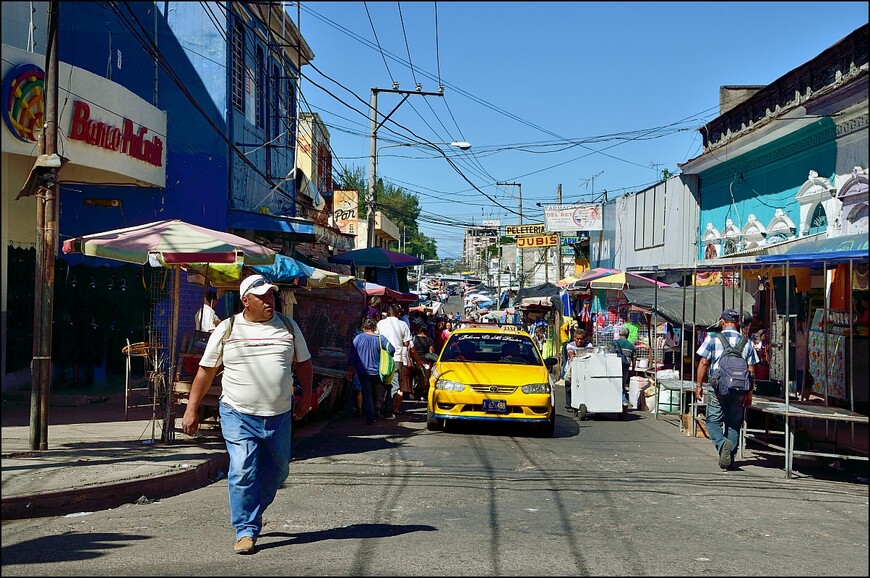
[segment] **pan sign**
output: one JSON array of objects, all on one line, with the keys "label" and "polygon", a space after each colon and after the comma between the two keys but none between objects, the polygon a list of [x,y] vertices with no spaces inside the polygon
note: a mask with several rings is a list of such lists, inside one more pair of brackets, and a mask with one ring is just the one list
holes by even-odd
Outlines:
[{"label": "pan sign", "polygon": [[505,235],[517,237],[532,235],[541,235],[547,232],[543,223],[538,224],[516,225],[505,225]]},{"label": "pan sign", "polygon": [[547,235],[541,235],[522,237],[517,237],[517,248],[521,249],[542,248],[554,246],[558,245],[558,234],[549,234]]}]

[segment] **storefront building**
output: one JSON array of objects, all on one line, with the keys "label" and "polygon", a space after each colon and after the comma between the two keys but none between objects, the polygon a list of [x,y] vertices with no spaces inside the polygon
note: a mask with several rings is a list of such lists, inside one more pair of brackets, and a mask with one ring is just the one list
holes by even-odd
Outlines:
[{"label": "storefront building", "polygon": [[[314,222],[300,211],[296,187],[297,83],[299,71],[314,55],[281,5],[240,2],[222,3],[78,3],[60,3],[59,58],[60,62],[59,153],[70,160],[61,172],[59,242],[72,237],[166,219],[177,219],[250,238],[290,256],[296,243],[316,241]],[[166,303],[165,271],[78,255],[60,255],[56,267],[53,349],[55,386],[82,386],[123,380],[123,344],[142,340]],[[28,385],[32,334],[33,253],[36,207],[32,197],[15,200],[36,157],[36,145],[13,133],[17,126],[7,120],[3,128],[3,197],[2,238],[9,254],[3,268],[3,388]],[[9,2],[3,10],[3,81],[15,67],[26,62],[45,69],[45,27],[48,2]],[[180,312],[183,332],[202,300],[202,288],[183,281]],[[237,304],[222,298],[217,311],[223,319]],[[6,110],[22,111],[4,100],[4,118],[19,119]]]}]

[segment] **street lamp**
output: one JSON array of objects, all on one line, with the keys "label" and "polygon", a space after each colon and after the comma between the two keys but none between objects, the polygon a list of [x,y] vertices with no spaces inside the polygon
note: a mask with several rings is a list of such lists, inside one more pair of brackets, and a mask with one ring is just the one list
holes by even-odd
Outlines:
[{"label": "street lamp", "polygon": [[437,145],[449,146],[457,148],[464,151],[472,148],[472,144],[465,141],[441,142],[433,142],[423,141],[419,142],[399,143],[387,145],[377,148],[376,145],[376,138],[373,130],[373,137],[371,141],[371,152],[368,194],[367,241],[366,247],[370,248],[374,246],[375,233],[375,210],[376,194],[375,190],[377,163],[377,158],[380,150],[393,147],[410,146],[427,146],[436,150],[442,154],[445,154]]},{"label": "street lamp", "polygon": [[381,150],[388,148],[408,146],[408,147],[419,146],[428,146],[442,152],[438,146],[449,146],[457,148],[464,151],[472,148],[472,144],[465,141],[443,142],[435,142],[422,141],[418,142],[400,143],[385,145],[378,148],[378,155]]}]

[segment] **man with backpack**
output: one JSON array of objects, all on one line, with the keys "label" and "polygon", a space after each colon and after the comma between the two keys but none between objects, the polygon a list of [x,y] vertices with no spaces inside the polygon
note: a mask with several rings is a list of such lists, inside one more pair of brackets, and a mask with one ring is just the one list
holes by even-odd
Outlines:
[{"label": "man with backpack", "polygon": [[747,338],[740,333],[740,313],[735,309],[725,309],[721,314],[719,324],[722,329],[720,333],[709,333],[697,351],[700,358],[697,374],[696,399],[702,402],[703,384],[709,373],[710,389],[707,393],[706,420],[708,434],[718,453],[718,462],[721,469],[732,469],[739,442],[740,429],[743,423],[744,408],[751,404],[755,367],[758,361],[754,348]]}]

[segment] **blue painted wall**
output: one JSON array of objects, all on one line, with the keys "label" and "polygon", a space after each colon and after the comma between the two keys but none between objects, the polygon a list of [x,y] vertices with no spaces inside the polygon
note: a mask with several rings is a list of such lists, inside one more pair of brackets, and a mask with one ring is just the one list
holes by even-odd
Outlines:
[{"label": "blue painted wall", "polygon": [[[707,223],[712,223],[721,233],[729,217],[738,229],[742,229],[750,213],[754,214],[759,222],[766,226],[773,219],[776,208],[781,208],[796,226],[800,227],[800,206],[794,197],[807,179],[810,170],[815,170],[819,175],[833,180],[836,172],[837,160],[837,145],[835,139],[825,137],[835,133],[833,120],[821,117],[818,122],[797,131],[773,143],[767,144],[737,158],[722,161],[719,166],[700,173],[699,186],[701,191],[700,204],[699,237],[705,232]],[[704,259],[703,247],[699,247],[698,260]]]},{"label": "blue painted wall", "polygon": [[[157,10],[155,21],[155,4],[146,2],[119,4],[112,7],[106,2],[63,3],[61,11],[60,59],[72,65],[111,79],[167,113],[166,189],[76,184],[61,187],[61,238],[165,219],[176,218],[225,231],[228,200],[228,146],[218,133],[228,131],[225,118],[227,76],[225,30],[218,31],[199,3],[162,3],[167,15]],[[82,202],[85,197],[121,199],[121,208],[85,207]],[[155,38],[158,53],[170,70],[160,67],[156,77],[157,98],[155,103],[155,67],[153,55]],[[217,23],[225,26],[225,18]],[[77,258],[68,256],[74,264]]]}]

